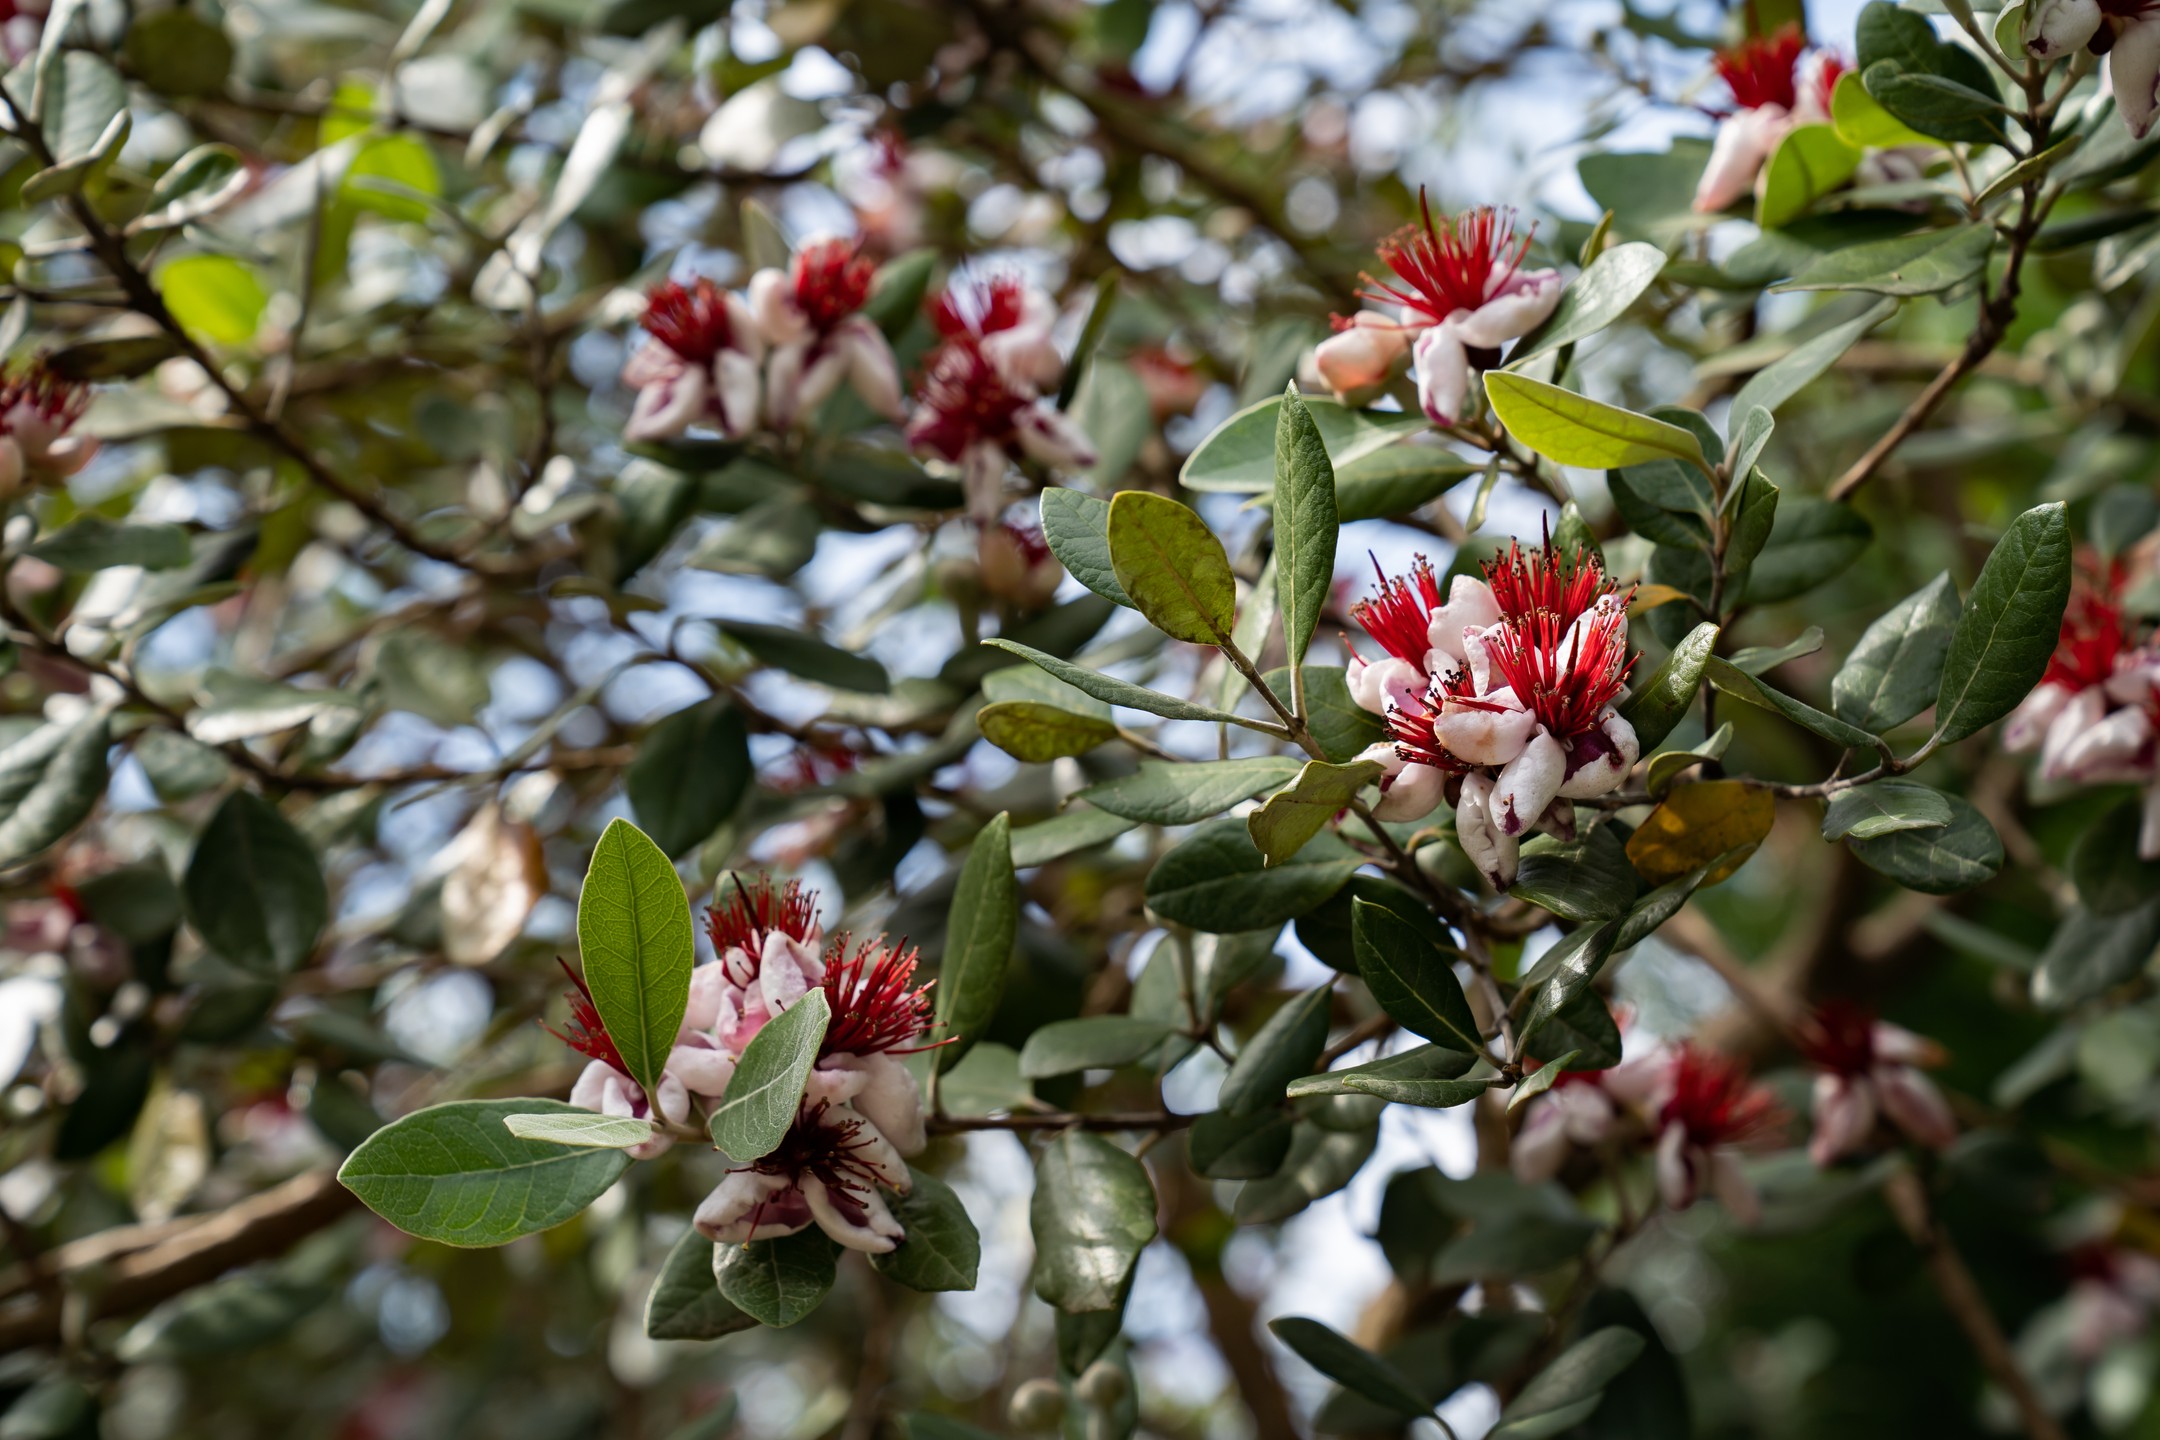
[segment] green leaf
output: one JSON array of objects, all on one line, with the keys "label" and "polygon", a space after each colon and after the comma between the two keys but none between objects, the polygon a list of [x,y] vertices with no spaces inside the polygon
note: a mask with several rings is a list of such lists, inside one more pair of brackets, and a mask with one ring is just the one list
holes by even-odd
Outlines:
[{"label": "green leaf", "polygon": [[1258,756],[1233,760],[1198,762],[1145,761],[1134,773],[1084,788],[1074,798],[1137,822],[1161,825],[1193,824],[1292,779],[1302,771],[1296,760],[1280,756]]},{"label": "green leaf", "polygon": [[1016,642],[994,638],[983,643],[1019,656],[1060,680],[1105,703],[1144,711],[1169,719],[1235,724],[1260,729],[1247,719],[1107,676]]},{"label": "green leaf", "polygon": [[761,1324],[777,1328],[792,1326],[818,1309],[829,1295],[836,1279],[838,1246],[814,1225],[790,1236],[714,1248],[715,1274],[722,1297]]},{"label": "green leaf", "polygon": [[1279,1105],[1289,1082],[1310,1072],[1327,1042],[1332,1002],[1332,987],[1324,984],[1295,997],[1277,1009],[1240,1052],[1221,1085],[1218,1107],[1232,1115],[1248,1115]]},{"label": "green leaf", "polygon": [[57,167],[97,156],[113,123],[122,115],[127,103],[126,83],[113,67],[90,50],[68,49],[48,57],[41,54],[37,67],[42,103],[39,118]]},{"label": "green leaf", "polygon": [[1614,212],[1614,232],[1647,240],[1669,251],[1679,249],[1691,235],[1712,223],[1715,218],[1696,213],[1692,201],[1710,152],[1708,142],[1683,137],[1664,151],[1631,153],[1591,152],[1578,163],[1578,174],[1596,206]]},{"label": "green leaf", "polygon": [[1235,1200],[1234,1217],[1240,1225],[1277,1223],[1299,1213],[1315,1201],[1343,1189],[1365,1165],[1377,1147],[1378,1125],[1346,1130],[1330,1129],[1303,1119],[1294,1128],[1290,1152],[1275,1175],[1245,1184]]},{"label": "green leaf", "polygon": [[1040,498],[1040,520],[1044,537],[1053,554],[1076,580],[1093,592],[1120,605],[1137,609],[1116,577],[1108,542],[1109,503],[1071,488],[1046,487]]},{"label": "green leaf", "polygon": [[1756,210],[1756,223],[1765,228],[1780,228],[1807,213],[1817,201],[1847,183],[1859,165],[1862,153],[1842,139],[1829,124],[1803,124],[1789,131],[1774,151],[1766,167]]},{"label": "green leaf", "polygon": [[650,1140],[655,1133],[653,1123],[643,1119],[597,1115],[580,1111],[569,1115],[554,1113],[513,1114],[505,1117],[505,1128],[516,1138],[572,1147],[611,1149],[626,1149]]},{"label": "green leaf", "polygon": [[2004,107],[1985,68],[1969,78],[1979,83],[1937,74],[1915,72],[1895,60],[1883,60],[1864,68],[1861,77],[1871,97],[1904,123],[1935,138],[1976,144],[2005,143]]},{"label": "green leaf", "polygon": [[92,511],[79,516],[59,530],[27,546],[24,553],[70,573],[82,574],[117,566],[136,566],[157,571],[186,565],[193,557],[187,531],[178,525],[155,523],[120,523]]},{"label": "green leaf", "polygon": [[[1594,987],[1587,988],[1545,1022],[1540,1031],[1540,1051],[1557,1054],[1561,1057],[1548,1067],[1555,1071],[1604,1069],[1620,1063],[1623,1050],[1618,1024],[1601,996]],[[1628,942],[1626,924],[1614,950],[1621,950]]]},{"label": "green leaf", "polygon": [[1820,652],[1825,638],[1823,628],[1812,624],[1793,640],[1779,646],[1744,647],[1728,657],[1728,663],[1747,674],[1758,677],[1793,660]]},{"label": "green leaf", "polygon": [[2000,838],[1982,813],[1959,795],[1942,795],[1952,813],[1946,825],[1931,828],[1900,830],[1865,839],[1855,838],[1848,842],[1851,853],[1865,864],[1907,888],[1930,894],[1952,894],[1982,884],[1999,871],[2005,858]]},{"label": "green leaf", "polygon": [[126,336],[80,342],[57,350],[48,358],[51,369],[62,378],[80,382],[137,378],[178,353],[178,344],[170,335]]},{"label": "green leaf", "polygon": [[1939,791],[1911,782],[1885,781],[1839,791],[1827,805],[1822,826],[1823,839],[1834,842],[1847,837],[1863,841],[1901,831],[1944,828],[1954,816],[1949,802]]},{"label": "green leaf", "polygon": [[[238,1354],[288,1335],[292,1328],[336,1294],[336,1287],[321,1278],[284,1272],[281,1268],[257,1267],[234,1272],[166,1301],[125,1332],[114,1351],[125,1364],[142,1364]],[[7,1428],[16,1413],[10,1409],[7,1422],[0,1422],[0,1436],[16,1440],[20,1432]],[[54,1432],[54,1440],[82,1434],[78,1431]]]},{"label": "green leaf", "polygon": [[1743,599],[1750,605],[1770,604],[1797,597],[1850,567],[1873,541],[1873,529],[1865,517],[1847,505],[1805,497],[1780,498],[1766,543],[1747,568]]},{"label": "green leaf", "polygon": [[1624,316],[1655,281],[1669,259],[1663,250],[1641,241],[1617,244],[1599,254],[1566,288],[1552,315],[1509,354],[1507,369],[1520,370],[1526,362],[1596,335]]},{"label": "green leaf", "polygon": [[1606,1387],[1642,1354],[1646,1343],[1642,1335],[1619,1325],[1597,1331],[1574,1344],[1531,1380],[1502,1413],[1499,1425],[1489,1433],[1488,1440],[1546,1440],[1576,1427],[1597,1411]]},{"label": "green leaf", "polygon": [[[1273,492],[1276,476],[1276,440],[1282,396],[1273,395],[1234,414],[1197,446],[1180,469],[1180,484],[1191,490],[1265,494]],[[1407,436],[1430,429],[1421,413],[1355,410],[1320,396],[1303,401],[1338,474],[1363,457],[1384,449]]]},{"label": "green leaf", "polygon": [[[1367,747],[1384,739],[1387,735],[1379,717],[1357,705],[1348,692],[1344,668],[1339,665],[1308,665],[1303,667],[1307,728],[1329,761],[1345,765],[1357,759]],[[1261,678],[1279,698],[1292,694],[1289,668],[1283,667],[1268,671]]]},{"label": "green leaf", "polygon": [[955,1191],[936,1175],[911,1167],[911,1189],[893,1200],[892,1209],[906,1236],[892,1251],[870,1255],[870,1265],[887,1278],[918,1292],[971,1291],[976,1285],[981,1256],[980,1235]]},{"label": "green leaf", "polygon": [[1498,419],[1519,442],[1559,464],[1607,470],[1664,458],[1676,458],[1702,469],[1708,468],[1697,436],[1682,427],[1598,402],[1551,384],[1504,371],[1488,371],[1484,382]]},{"label": "green leaf", "polygon": [[1733,733],[1732,722],[1726,721],[1706,740],[1691,750],[1662,752],[1651,757],[1646,770],[1646,789],[1652,797],[1662,797],[1680,775],[1701,763],[1720,758],[1730,744]]},{"label": "green leaf", "polygon": [[1882,0],[1864,7],[1855,24],[1857,67],[1867,91],[1897,118],[1921,133],[1935,138],[1980,143],[1999,137],[1999,127],[1974,128],[1942,123],[1946,117],[1893,86],[1890,94],[1866,73],[1881,64],[1893,66],[1898,78],[1913,81],[1932,80],[1971,91],[1982,107],[1980,113],[2000,109],[1993,73],[1979,55],[1953,42],[1941,39],[1926,17]]},{"label": "green leaf", "polygon": [[825,990],[815,987],[759,1029],[745,1049],[718,1106],[707,1123],[714,1144],[737,1164],[746,1164],[767,1155],[779,1146],[795,1121],[808,1078],[832,1016]]},{"label": "green leaf", "polygon": [[1056,396],[1056,406],[1061,410],[1070,408],[1080,385],[1081,372],[1087,368],[1108,328],[1119,297],[1120,272],[1113,268],[1105,271],[1095,281],[1095,296],[1073,351],[1065,366],[1065,373]]},{"label": "green leaf", "polygon": [[666,854],[630,822],[619,818],[610,823],[597,844],[579,895],[576,923],[583,972],[600,1017],[631,1078],[648,1090],[657,1085],[671,1052],[687,1006],[694,952],[691,915],[682,882]]},{"label": "green leaf", "polygon": [[250,792],[236,790],[223,801],[199,837],[183,881],[189,919],[213,952],[221,958],[260,976],[275,976],[299,968],[312,953],[329,914],[328,891],[311,845],[273,805]]},{"label": "green leaf", "polygon": [[730,620],[714,621],[719,630],[761,662],[801,678],[836,689],[883,695],[890,691],[890,679],[882,663],[841,649],[796,628]]},{"label": "green leaf", "polygon": [[443,194],[441,171],[427,142],[418,135],[405,132],[378,136],[365,141],[346,168],[339,192],[340,202],[394,221],[420,225],[428,221],[433,209],[427,202]]},{"label": "green leaf", "polygon": [[715,699],[671,714],[646,733],[624,776],[625,791],[637,819],[653,842],[669,856],[680,856],[710,837],[735,811],[755,778],[743,714],[724,699]]},{"label": "green leaf", "polygon": [[1010,816],[1001,811],[976,834],[960,873],[948,914],[945,948],[939,970],[936,1016],[941,1036],[958,1038],[936,1051],[938,1071],[950,1070],[987,1028],[1001,1001],[1018,925],[1019,895],[1014,870]]},{"label": "green leaf", "polygon": [[1049,1022],[1029,1035],[1019,1055],[1019,1073],[1027,1079],[1043,1079],[1090,1069],[1113,1069],[1147,1060],[1175,1033],[1173,1027],[1160,1021],[1125,1015],[1097,1015]]},{"label": "green leaf", "polygon": [[1155,1194],[1144,1165],[1130,1154],[1091,1131],[1068,1130],[1049,1142],[1039,1155],[1030,1218],[1036,1253],[1034,1291],[1057,1310],[1072,1313],[1118,1309],[1138,1254],[1158,1234]]},{"label": "green leaf", "polygon": [[1636,897],[1637,876],[1612,825],[1599,825],[1570,842],[1540,834],[1522,846],[1518,875],[1509,892],[1511,898],[1526,900],[1572,921],[1606,920],[1626,913]]},{"label": "green leaf", "polygon": [[1305,1317],[1289,1316],[1269,1321],[1268,1329],[1310,1365],[1349,1390],[1407,1419],[1422,1419],[1433,1413],[1414,1382],[1393,1365],[1322,1323]]},{"label": "green leaf", "polygon": [[220,254],[201,254],[174,258],[157,267],[156,286],[174,317],[199,342],[227,345],[244,345],[254,338],[268,303],[268,294],[253,270],[233,256]]},{"label": "green leaf", "polygon": [[1714,687],[1721,692],[1781,715],[1811,732],[1842,746],[1857,749],[1874,749],[1878,742],[1876,736],[1770,687],[1718,657],[1712,657],[1706,664],[1706,675]]},{"label": "green leaf", "polygon": [[1849,70],[1840,75],[1832,95],[1831,118],[1839,136],[1849,144],[1862,149],[1885,148],[1933,144],[1931,138],[1912,129],[1887,111],[1867,92],[1860,73]]},{"label": "green leaf", "polygon": [[1335,467],[1337,514],[1340,523],[1405,515],[1439,497],[1468,476],[1480,473],[1485,467],[1467,460],[1438,445],[1405,443],[1388,446]]},{"label": "green leaf", "polygon": [[1773,292],[1834,290],[1855,290],[1895,296],[1926,295],[1946,290],[1978,274],[1986,262],[1995,237],[1991,226],[1970,224],[1856,245],[1825,253],[1807,264],[1793,279],[1771,287]]},{"label": "green leaf", "polygon": [[1047,820],[1015,830],[1011,835],[1012,862],[1016,869],[1029,869],[1102,844],[1135,828],[1136,822],[1090,806],[1076,805]]},{"label": "green leaf", "polygon": [[1165,919],[1213,933],[1243,932],[1281,924],[1315,908],[1335,893],[1364,861],[1362,855],[1327,836],[1315,841],[1288,862],[1270,868],[1252,843],[1242,819],[1225,817],[1203,824],[1156,862],[1145,883],[1147,904]]},{"label": "green leaf", "polygon": [[[1427,1044],[1354,1066],[1294,1079],[1286,1089],[1291,1099],[1363,1094],[1392,1098],[1391,1093],[1429,1093],[1434,1082],[1454,1081],[1475,1064],[1475,1055],[1438,1044]],[[1470,1099],[1491,1082],[1483,1080],[1464,1083],[1475,1088],[1464,1093]]]},{"label": "green leaf", "polygon": [[1624,923],[1618,919],[1594,926],[1585,925],[1568,934],[1546,951],[1525,981],[1526,986],[1536,985],[1533,1000],[1518,1033],[1518,1044],[1525,1044],[1547,1021],[1576,1001],[1587,989],[1613,951]]},{"label": "green leaf", "polygon": [[1378,1005],[1389,1015],[1418,1036],[1475,1054],[1483,1050],[1483,1036],[1453,970],[1454,954],[1435,945],[1424,933],[1388,908],[1365,900],[1353,902],[1353,944],[1359,970]]},{"label": "green leaf", "polygon": [[1710,659],[1713,655],[1720,630],[1714,623],[1704,622],[1696,626],[1672,651],[1663,664],[1636,688],[1635,692],[1620,706],[1620,714],[1635,729],[1641,751],[1649,752],[1671,732],[1691,707]]},{"label": "green leaf", "polygon": [[[62,839],[92,813],[108,782],[109,717],[101,710],[89,713],[69,724],[44,724],[0,751],[0,864],[14,864],[30,859]],[[309,930],[302,954],[311,949],[315,930]]]},{"label": "green leaf", "polygon": [[1117,738],[1117,726],[1105,718],[1075,713],[1032,700],[985,704],[975,717],[984,739],[1015,758],[1027,763],[1046,763],[1061,758],[1083,754]]},{"label": "green leaf", "polygon": [[2077,890],[2079,904],[2095,915],[2108,916],[2130,911],[2160,892],[2160,860],[2140,859],[2138,843],[2142,826],[2142,805],[2136,800],[2126,800],[2108,811],[2079,837],[2071,849],[2067,870]]},{"label": "green leaf", "polygon": [[1276,581],[1290,665],[1300,665],[1327,603],[1333,585],[1338,528],[1335,475],[1319,431],[1293,383],[1283,399],[1278,414],[1273,518]]},{"label": "green leaf", "polygon": [[1219,644],[1230,636],[1235,612],[1235,583],[1224,548],[1197,513],[1175,501],[1143,491],[1123,491],[1111,501],[1107,533],[1114,574],[1135,607],[1160,630],[1174,638],[1207,645]]},{"label": "green leaf", "polygon": [[1565,1070],[1579,1058],[1580,1050],[1570,1050],[1542,1064],[1517,1085],[1507,1101],[1507,1109],[1512,1112],[1529,1100],[1551,1088]]},{"label": "green leaf", "polygon": [[2145,970],[2160,943],[2160,896],[2129,910],[2111,915],[2097,915],[2082,907],[2073,908],[2060,924],[2035,967],[2032,983],[2033,1001],[2043,1009],[2058,1012],[2100,996]]},{"label": "green leaf", "polygon": [[511,1114],[586,1114],[548,1099],[515,1098],[443,1103],[409,1114],[375,1132],[344,1161],[337,1178],[376,1214],[411,1235],[460,1247],[492,1246],[555,1226],[573,1217],[612,1186],[631,1162],[621,1151],[570,1147],[514,1137],[504,1126]]},{"label": "green leaf", "polygon": [[1377,780],[1383,770],[1377,761],[1359,761],[1343,766],[1317,760],[1306,763],[1292,783],[1273,795],[1247,816],[1248,833],[1269,865],[1285,862],[1319,833],[1336,814],[1351,804],[1364,786]]},{"label": "green leaf", "polygon": [[1269,1178],[1281,1168],[1293,1140],[1294,1118],[1287,1108],[1277,1107],[1244,1116],[1220,1110],[1199,1115],[1187,1133],[1188,1159],[1195,1172],[1212,1180],[1253,1180]]},{"label": "green leaf", "polygon": [[719,1291],[716,1272],[719,1247],[692,1228],[672,1247],[646,1299],[643,1320],[646,1337],[656,1340],[710,1340],[756,1327],[757,1321],[727,1300]]},{"label": "green leaf", "polygon": [[1953,580],[1946,571],[1896,605],[1868,627],[1831,683],[1832,710],[1841,719],[1874,733],[1885,733],[1915,717],[1936,701],[1951,641],[1962,610]]},{"label": "green leaf", "polygon": [[2038,683],[2057,644],[2072,577],[2072,549],[2063,505],[2059,502],[2030,509],[2015,520],[1987,558],[1951,635],[1937,698],[1936,731],[1945,743],[1964,739],[2010,712]]}]

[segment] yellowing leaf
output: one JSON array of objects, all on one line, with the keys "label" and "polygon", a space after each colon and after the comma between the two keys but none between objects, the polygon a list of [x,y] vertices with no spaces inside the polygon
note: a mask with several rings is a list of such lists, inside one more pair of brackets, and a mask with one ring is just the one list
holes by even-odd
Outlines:
[{"label": "yellowing leaf", "polygon": [[1705,471],[1707,467],[1699,439],[1688,429],[1600,402],[1555,385],[1510,372],[1490,371],[1485,376],[1486,389],[1500,423],[1524,445],[1559,464],[1596,469],[1609,469],[1677,458]]},{"label": "yellowing leaf", "polygon": [[1700,782],[1678,788],[1646,818],[1626,845],[1628,858],[1642,876],[1654,885],[1676,880],[1734,850],[1743,851],[1705,876],[1704,885],[1718,883],[1736,870],[1770,832],[1775,818],[1775,805],[1771,793],[1730,780]]},{"label": "yellowing leaf", "polygon": [[182,327],[199,340],[228,345],[241,345],[253,339],[268,301],[267,292],[253,271],[241,261],[228,255],[204,254],[179,257],[167,262],[157,270],[157,284],[167,306]]}]

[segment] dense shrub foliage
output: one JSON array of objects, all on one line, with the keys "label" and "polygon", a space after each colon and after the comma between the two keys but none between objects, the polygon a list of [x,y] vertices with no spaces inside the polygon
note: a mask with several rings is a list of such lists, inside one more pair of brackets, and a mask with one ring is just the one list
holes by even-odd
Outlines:
[{"label": "dense shrub foliage", "polygon": [[2160,22],[2131,0],[1873,0],[1858,11],[1360,0],[1335,6],[1138,0],[55,1],[8,14],[0,154],[0,733],[1,1437],[902,1435],[1687,1437],[2160,1436],[2160,1011],[2151,972],[2160,941],[2160,202]]}]

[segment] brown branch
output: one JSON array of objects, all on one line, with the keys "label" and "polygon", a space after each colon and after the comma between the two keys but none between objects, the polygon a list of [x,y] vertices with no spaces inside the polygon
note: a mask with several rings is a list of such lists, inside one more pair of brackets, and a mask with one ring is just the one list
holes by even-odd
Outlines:
[{"label": "brown branch", "polygon": [[[286,1253],[293,1245],[351,1212],[359,1203],[328,1168],[307,1173],[199,1220],[144,1248],[102,1262],[114,1243],[104,1236],[91,1237],[101,1248],[96,1257],[71,1245],[52,1251],[46,1258],[71,1285],[92,1319],[133,1313],[212,1280],[237,1267]],[[62,1308],[46,1296],[0,1306],[0,1354],[59,1341],[62,1336]]]},{"label": "brown branch", "polygon": [[1921,1252],[1947,1308],[1964,1332],[1991,1378],[2009,1395],[2031,1440],[2067,1440],[2066,1432],[2046,1408],[2018,1364],[2010,1346],[1971,1273],[1935,1215],[1924,1182],[1911,1169],[1900,1169],[1885,1183],[1884,1194],[1895,1217]]}]

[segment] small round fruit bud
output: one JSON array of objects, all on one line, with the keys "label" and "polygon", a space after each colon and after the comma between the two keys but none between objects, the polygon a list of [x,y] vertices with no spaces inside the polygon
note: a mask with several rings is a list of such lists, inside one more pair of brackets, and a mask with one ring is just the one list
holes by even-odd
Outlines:
[{"label": "small round fruit bud", "polygon": [[1084,1371],[1074,1385],[1074,1394],[1090,1406],[1100,1409],[1109,1409],[1122,1401],[1128,1393],[1128,1377],[1123,1368],[1107,1360],[1098,1360]]},{"label": "small round fruit bud", "polygon": [[1008,1414],[1010,1423],[1021,1430],[1036,1431],[1050,1429],[1058,1423],[1064,1408],[1064,1397],[1060,1386],[1053,1379],[1035,1378],[1025,1382],[1016,1388],[1009,1403]]}]

